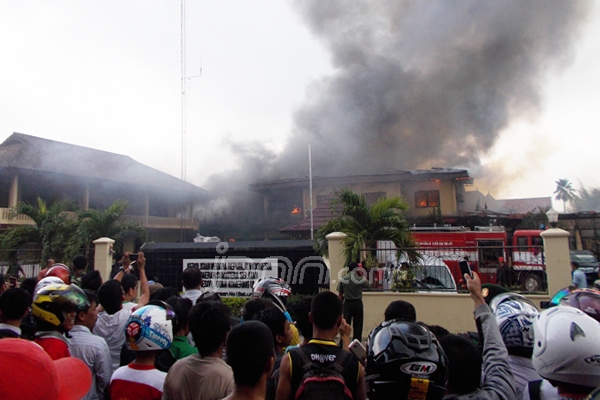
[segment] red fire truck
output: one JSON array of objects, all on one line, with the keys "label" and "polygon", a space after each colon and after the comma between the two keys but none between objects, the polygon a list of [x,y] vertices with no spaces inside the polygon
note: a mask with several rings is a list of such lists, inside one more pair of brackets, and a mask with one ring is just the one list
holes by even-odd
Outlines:
[{"label": "red fire truck", "polygon": [[[546,281],[542,239],[540,235],[541,230],[517,230],[509,237],[503,226],[475,227],[475,231],[464,227],[445,226],[424,228],[412,227],[412,233],[423,265],[435,265],[443,261],[448,267],[457,284],[462,280],[458,262],[467,259],[472,269],[478,273],[483,283],[498,283],[498,278],[502,279],[504,284],[511,286],[519,285],[523,291],[532,292],[544,290]],[[384,242],[378,249],[388,248],[390,242]]]}]

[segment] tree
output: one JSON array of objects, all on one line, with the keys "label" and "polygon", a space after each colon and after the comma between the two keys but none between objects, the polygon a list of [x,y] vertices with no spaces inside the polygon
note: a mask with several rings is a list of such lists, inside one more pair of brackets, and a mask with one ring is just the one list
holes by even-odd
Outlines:
[{"label": "tree", "polygon": [[114,250],[122,253],[125,237],[128,232],[136,232],[144,243],[148,238],[147,230],[139,223],[130,221],[124,219],[123,215],[129,207],[128,201],[118,200],[103,210],[95,210],[91,209],[80,211],[78,216],[77,227],[70,238],[67,251],[70,260],[83,249],[90,249],[87,255],[89,259],[93,259],[93,241],[101,237],[109,237],[115,241]]},{"label": "tree", "polygon": [[42,248],[41,260],[46,260],[49,258],[54,258],[60,260],[64,258],[68,240],[76,228],[76,221],[68,219],[67,211],[76,211],[76,206],[72,201],[66,200],[58,201],[49,206],[42,199],[38,197],[36,205],[21,201],[11,211],[11,217],[13,218],[19,215],[24,215],[33,220],[34,225],[18,225],[10,228],[0,236],[0,244],[3,250],[13,250],[18,248],[27,243],[38,243]]},{"label": "tree", "polygon": [[575,197],[575,191],[572,186],[571,182],[567,179],[560,179],[556,181],[557,187],[554,192],[556,200],[563,201],[564,213],[566,213],[566,203],[573,200]]},{"label": "tree", "polygon": [[[36,206],[22,201],[10,212],[13,218],[19,215],[25,215],[33,220],[34,225],[18,225],[10,228],[0,236],[0,247],[4,252],[17,249],[26,243],[37,243],[42,249],[41,260],[53,259],[64,262],[71,260],[78,254],[87,250],[87,257],[93,261],[93,240],[102,237],[109,237],[115,240],[115,251],[122,251],[125,235],[129,232],[136,232],[144,242],[148,239],[148,234],[141,224],[124,220],[123,215],[129,206],[126,201],[118,200],[104,210],[78,210],[75,204],[68,200],[59,201],[49,206],[39,197]],[[70,218],[68,211],[77,211],[76,218]]]},{"label": "tree", "polygon": [[577,211],[600,211],[600,188],[596,187],[586,187],[580,182],[581,189],[578,190],[578,195],[574,199],[574,201]]},{"label": "tree", "polygon": [[[331,204],[333,219],[318,229],[315,235],[315,248],[319,254],[328,256],[328,247],[326,237],[329,233],[338,231],[348,235],[343,239],[345,262],[359,261],[362,249],[375,249],[377,240],[391,240],[398,249],[405,249],[414,246],[408,223],[401,213],[409,208],[403,199],[396,197],[383,197],[377,200],[372,206],[368,206],[363,195],[358,194],[348,189],[341,189],[332,200]],[[410,260],[417,260],[416,252],[408,251]]]}]

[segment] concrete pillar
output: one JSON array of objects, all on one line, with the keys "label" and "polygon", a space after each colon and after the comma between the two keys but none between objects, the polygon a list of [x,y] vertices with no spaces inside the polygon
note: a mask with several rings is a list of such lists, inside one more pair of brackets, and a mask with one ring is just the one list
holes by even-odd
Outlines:
[{"label": "concrete pillar", "polygon": [[94,265],[96,270],[98,270],[102,278],[103,282],[105,282],[110,279],[110,274],[112,267],[112,256],[113,252],[112,245],[116,242],[112,239],[107,237],[102,237],[93,241],[95,248],[95,252]]},{"label": "concrete pillar", "polygon": [[547,277],[548,281],[548,293],[551,297],[561,289],[572,284],[570,262],[570,257],[568,239],[570,235],[567,231],[557,228],[551,228],[541,233],[544,243],[544,247]]},{"label": "concrete pillar", "polygon": [[347,235],[340,232],[332,232],[326,236],[327,242],[328,240],[329,255],[328,259],[330,264],[330,291],[336,291],[339,280],[343,275],[341,270],[346,267],[345,263],[344,248],[342,241]]},{"label": "concrete pillar", "polygon": [[12,180],[9,194],[8,205],[9,208],[15,207],[17,205],[19,198],[19,178],[18,174],[15,173]]}]

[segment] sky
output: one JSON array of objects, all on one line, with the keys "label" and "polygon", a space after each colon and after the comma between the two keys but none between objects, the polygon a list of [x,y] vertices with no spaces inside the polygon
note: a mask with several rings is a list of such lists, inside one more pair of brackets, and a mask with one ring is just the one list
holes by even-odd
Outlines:
[{"label": "sky", "polygon": [[[131,156],[137,161],[180,178],[181,174],[182,121],[181,90],[181,10],[179,1],[154,0],[85,2],[70,0],[35,0],[20,2],[0,0],[0,142],[16,132]],[[290,1],[275,0],[245,1],[239,0],[187,1],[186,33],[186,180],[203,187],[211,178],[227,180],[227,174],[246,168],[244,152],[254,149],[274,158],[286,151],[297,152],[298,160],[307,157],[307,142],[298,139],[303,110],[331,83],[345,68],[335,45],[339,38],[329,33],[310,12],[310,0],[299,6]],[[514,113],[479,153],[477,165],[417,165],[405,169],[436,167],[466,167],[475,178],[475,188],[499,198],[551,196],[557,179],[568,178],[578,189],[580,182],[589,187],[600,186],[596,173],[600,168],[600,119],[600,3],[595,2],[587,9],[568,46],[555,57],[551,67],[540,66],[540,77],[532,84],[539,100],[534,112]],[[316,144],[312,150],[317,163],[322,149]],[[308,175],[308,159],[298,175]],[[294,135],[297,146],[285,147]],[[367,12],[363,18],[381,18]],[[421,31],[434,28],[426,25],[417,27]]]}]

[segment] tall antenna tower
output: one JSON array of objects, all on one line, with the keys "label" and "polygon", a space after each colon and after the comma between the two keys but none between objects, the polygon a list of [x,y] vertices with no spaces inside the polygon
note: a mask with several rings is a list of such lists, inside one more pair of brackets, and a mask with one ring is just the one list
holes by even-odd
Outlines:
[{"label": "tall antenna tower", "polygon": [[186,145],[187,137],[186,130],[186,111],[187,106],[186,101],[186,83],[187,79],[186,62],[186,0],[181,0],[181,75],[181,179],[185,181],[186,179]]}]

